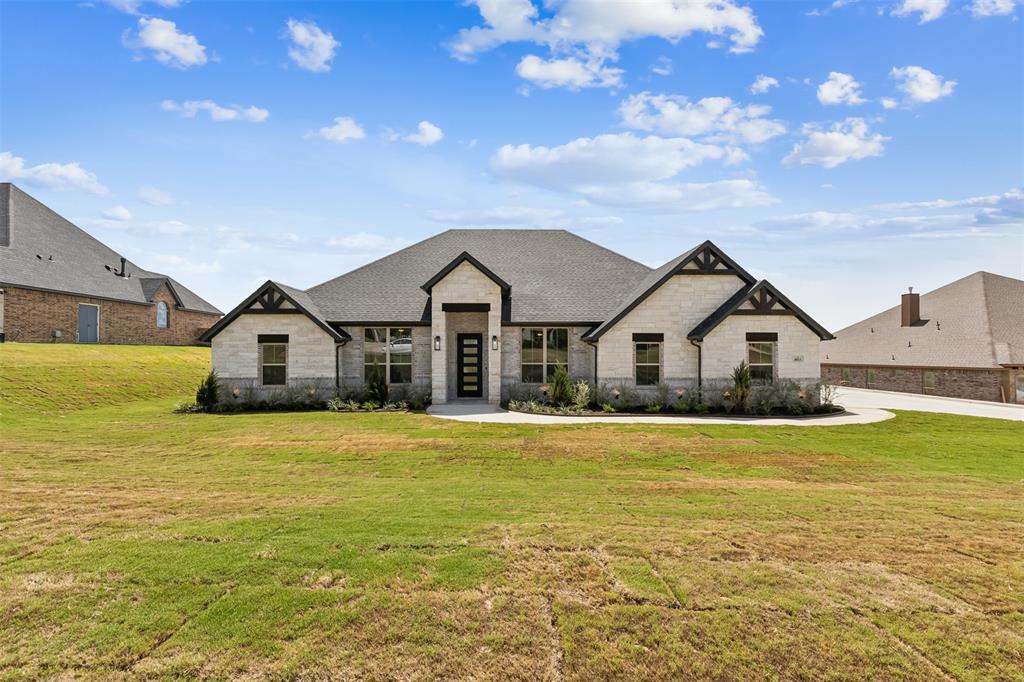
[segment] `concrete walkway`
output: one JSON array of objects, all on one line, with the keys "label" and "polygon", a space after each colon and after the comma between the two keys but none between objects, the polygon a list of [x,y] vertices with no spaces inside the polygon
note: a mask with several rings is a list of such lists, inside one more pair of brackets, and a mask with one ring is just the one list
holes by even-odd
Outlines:
[{"label": "concrete walkway", "polygon": [[737,424],[757,426],[832,426],[873,423],[892,418],[893,414],[884,410],[875,408],[859,408],[840,415],[812,418],[758,418],[731,416],[700,417],[681,415],[617,415],[572,416],[528,414],[508,411],[481,401],[456,401],[432,406],[426,411],[433,416],[445,419],[467,422],[558,425],[599,423],[676,425],[687,424]]},{"label": "concrete walkway", "polygon": [[1018,405],[913,394],[843,387],[838,390],[836,402],[845,406],[849,409],[870,409],[885,408],[931,412],[1024,421],[1024,405]]}]

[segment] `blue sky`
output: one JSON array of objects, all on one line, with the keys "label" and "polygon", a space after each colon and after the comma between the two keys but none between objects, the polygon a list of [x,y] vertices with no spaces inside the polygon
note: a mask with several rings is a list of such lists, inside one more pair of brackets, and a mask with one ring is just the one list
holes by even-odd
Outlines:
[{"label": "blue sky", "polygon": [[923,292],[980,269],[1024,278],[1024,10],[1013,0],[894,0],[890,2],[597,2],[578,0],[459,3],[256,3],[117,0],[91,3],[1,3],[0,178],[12,181],[143,266],[172,274],[226,311],[268,277],[305,288],[449,227],[561,227],[654,266],[710,237],[755,274],[769,279],[832,330],[895,304],[907,285]]}]

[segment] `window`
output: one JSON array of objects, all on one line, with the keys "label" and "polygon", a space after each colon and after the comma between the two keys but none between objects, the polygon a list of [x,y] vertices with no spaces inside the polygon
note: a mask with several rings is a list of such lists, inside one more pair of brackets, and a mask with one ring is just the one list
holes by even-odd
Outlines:
[{"label": "window", "polygon": [[660,352],[662,344],[658,342],[634,342],[635,354],[635,377],[637,386],[650,386],[657,385],[660,381]]},{"label": "window", "polygon": [[923,387],[924,393],[935,393],[937,386],[937,375],[935,371],[923,371]]},{"label": "window", "polygon": [[287,342],[282,343],[278,342],[260,344],[261,374],[261,384],[265,386],[284,386],[287,382]]},{"label": "window", "polygon": [[168,328],[169,324],[168,311],[168,307],[166,303],[162,301],[159,301],[156,307],[156,324],[158,328]]},{"label": "window", "polygon": [[413,352],[411,328],[364,328],[364,382],[371,376],[375,365],[384,373],[387,383],[392,384],[412,383],[412,358]]},{"label": "window", "polygon": [[869,367],[866,371],[866,382],[868,388],[874,387],[877,383],[877,371]]},{"label": "window", "polygon": [[753,383],[773,383],[775,370],[774,364],[775,348],[775,342],[759,341],[755,342],[748,342],[748,363],[750,370],[751,379]]},{"label": "window", "polygon": [[1016,378],[1016,402],[1024,404],[1024,374],[1018,374]]},{"label": "window", "polygon": [[844,366],[841,370],[841,383],[848,384],[850,380],[850,369]]},{"label": "window", "polygon": [[522,357],[521,380],[525,383],[542,383],[552,380],[557,366],[562,365],[568,369],[568,328],[523,328],[522,333]]}]

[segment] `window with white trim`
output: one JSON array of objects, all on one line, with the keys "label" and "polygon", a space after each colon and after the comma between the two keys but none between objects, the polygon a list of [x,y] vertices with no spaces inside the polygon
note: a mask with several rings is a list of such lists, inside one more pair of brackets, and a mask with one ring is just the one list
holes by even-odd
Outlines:
[{"label": "window with white trim", "polygon": [[521,338],[521,381],[525,383],[542,383],[552,380],[557,366],[562,365],[568,369],[568,328],[523,328]]},{"label": "window with white trim", "polygon": [[169,313],[167,304],[163,301],[158,301],[156,308],[156,326],[159,328],[168,328],[169,324]]},{"label": "window with white trim", "polygon": [[375,367],[384,374],[387,384],[406,384],[412,382],[413,345],[411,328],[366,327],[364,331],[364,381],[369,380]]},{"label": "window with white trim", "polygon": [[637,386],[656,386],[660,381],[661,353],[662,342],[634,342],[635,368],[635,380]]},{"label": "window with white trim", "polygon": [[283,386],[287,384],[287,370],[288,350],[287,335],[261,335],[259,346],[260,370],[260,382],[262,386]]},{"label": "window with white trim", "polygon": [[932,394],[936,392],[937,388],[937,373],[934,371],[925,370],[923,373],[923,392],[927,394]]},{"label": "window with white trim", "polygon": [[749,341],[747,345],[748,363],[752,383],[773,383],[775,375],[775,351],[776,343],[769,341]]}]

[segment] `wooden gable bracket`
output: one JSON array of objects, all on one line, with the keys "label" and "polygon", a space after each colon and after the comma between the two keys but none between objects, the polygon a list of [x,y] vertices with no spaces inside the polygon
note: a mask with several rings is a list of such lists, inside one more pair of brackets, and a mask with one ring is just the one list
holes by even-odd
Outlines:
[{"label": "wooden gable bracket", "polygon": [[288,304],[286,308],[287,301],[286,297],[272,286],[268,286],[265,290],[258,294],[253,302],[246,311],[248,313],[263,313],[267,314],[282,313],[301,313],[301,311]]},{"label": "wooden gable bracket", "polygon": [[741,307],[736,309],[732,314],[744,315],[795,315],[794,311],[790,309],[773,294],[765,288],[761,288],[753,292],[751,296],[747,298],[743,305],[748,305],[751,307]]},{"label": "wooden gable bracket", "polygon": [[724,259],[724,255],[711,245],[707,245],[678,266],[675,274],[692,275],[731,275],[740,276],[740,272]]}]

